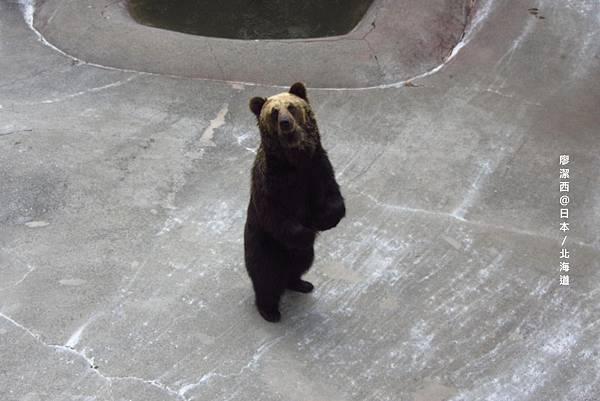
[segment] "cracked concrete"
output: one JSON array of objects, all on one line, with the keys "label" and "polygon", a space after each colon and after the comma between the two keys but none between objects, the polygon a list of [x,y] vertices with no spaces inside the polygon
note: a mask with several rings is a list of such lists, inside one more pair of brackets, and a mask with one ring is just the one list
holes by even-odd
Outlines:
[{"label": "cracked concrete", "polygon": [[137,75],[134,75],[126,79],[114,82],[108,84],[90,88],[80,91],[73,93],[63,95],[59,97],[41,100],[27,102],[17,103],[13,103],[9,106],[32,106],[36,105],[56,103],[61,102],[84,95],[97,92],[124,85],[136,78]]},{"label": "cracked concrete", "polygon": [[[507,0],[481,0],[474,9],[463,35],[452,40],[456,45],[426,62],[416,54],[405,59],[395,80],[370,86],[321,89],[336,72],[336,65],[321,65],[322,81],[307,81],[321,131],[347,202],[348,216],[336,229],[319,236],[315,266],[307,276],[317,287],[312,295],[285,294],[282,323],[266,324],[254,310],[251,287],[243,266],[242,231],[248,197],[249,172],[259,137],[247,99],[279,92],[280,76],[260,83],[216,81],[232,71],[260,67],[253,59],[223,64],[214,78],[200,74],[188,79],[171,73],[147,73],[149,63],[123,69],[101,52],[92,60],[73,56],[52,39],[70,35],[74,41],[91,40],[104,21],[80,36],[74,33],[86,23],[76,13],[114,19],[118,10],[102,1],[62,2],[59,10],[48,0],[34,17],[33,2],[0,1],[0,127],[0,392],[2,401],[66,400],[157,401],[237,400],[470,401],[596,401],[600,392],[599,344],[600,178],[599,101],[600,7],[597,2],[547,0],[521,6]],[[559,283],[558,156],[571,154],[571,228],[565,243],[572,253],[571,286],[559,287]],[[438,2],[398,2],[409,14],[438,15]],[[126,61],[148,48],[133,46],[119,56]],[[431,24],[462,24],[462,19],[433,19]],[[432,32],[425,43],[446,43]],[[214,63],[208,49],[198,63]],[[158,55],[149,50],[147,62]]]}]

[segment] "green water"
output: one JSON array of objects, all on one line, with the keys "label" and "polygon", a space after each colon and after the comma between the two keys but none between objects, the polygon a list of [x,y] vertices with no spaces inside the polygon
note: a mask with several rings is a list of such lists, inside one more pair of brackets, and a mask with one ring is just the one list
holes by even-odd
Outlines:
[{"label": "green water", "polygon": [[283,39],[320,37],[346,34],[360,21],[373,0],[220,0],[129,0],[128,9],[134,19],[139,23],[150,26],[193,34],[214,37],[244,39]]}]

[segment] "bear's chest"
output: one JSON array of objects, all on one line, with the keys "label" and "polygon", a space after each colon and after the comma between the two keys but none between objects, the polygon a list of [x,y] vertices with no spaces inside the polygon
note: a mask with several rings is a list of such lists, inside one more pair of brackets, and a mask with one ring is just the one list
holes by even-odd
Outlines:
[{"label": "bear's chest", "polygon": [[290,214],[298,217],[301,219],[307,216],[309,212],[310,198],[310,183],[307,176],[303,174],[288,174],[283,176],[282,176],[277,185],[277,200],[279,198],[280,206]]}]

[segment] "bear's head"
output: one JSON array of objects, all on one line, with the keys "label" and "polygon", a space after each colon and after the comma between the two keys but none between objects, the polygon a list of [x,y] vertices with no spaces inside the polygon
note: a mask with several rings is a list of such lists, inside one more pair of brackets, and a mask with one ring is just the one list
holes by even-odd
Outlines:
[{"label": "bear's head", "polygon": [[283,92],[267,98],[255,97],[250,100],[250,108],[257,118],[261,136],[261,144],[267,152],[290,156],[299,152],[312,154],[320,144],[320,140],[315,118],[307,98],[306,87],[299,82],[292,85],[288,92]]}]

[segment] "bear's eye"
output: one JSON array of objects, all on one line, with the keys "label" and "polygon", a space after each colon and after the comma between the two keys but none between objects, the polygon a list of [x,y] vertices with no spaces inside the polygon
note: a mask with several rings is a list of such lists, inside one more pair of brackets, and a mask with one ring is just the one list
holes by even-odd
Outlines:
[{"label": "bear's eye", "polygon": [[277,108],[273,108],[271,114],[271,116],[273,120],[277,120],[278,118],[279,110]]},{"label": "bear's eye", "polygon": [[297,111],[297,110],[296,106],[292,105],[289,105],[288,107],[288,111],[293,114]]}]

